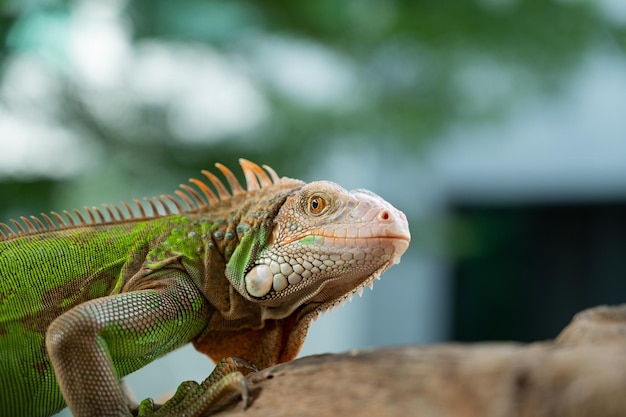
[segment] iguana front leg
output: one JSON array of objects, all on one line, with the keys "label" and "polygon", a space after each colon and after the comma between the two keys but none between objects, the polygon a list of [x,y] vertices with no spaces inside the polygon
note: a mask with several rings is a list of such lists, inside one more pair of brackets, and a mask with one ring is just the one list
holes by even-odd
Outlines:
[{"label": "iguana front leg", "polygon": [[[131,416],[129,406],[118,379],[143,366],[158,357],[189,341],[203,330],[211,310],[209,304],[184,272],[175,271],[159,271],[160,278],[155,280],[157,288],[134,291],[96,299],[77,306],[54,320],[49,327],[46,336],[46,344],[61,391],[67,404],[75,417],[98,416]],[[154,415],[173,415],[165,408]],[[182,408],[188,401],[182,401]]]}]

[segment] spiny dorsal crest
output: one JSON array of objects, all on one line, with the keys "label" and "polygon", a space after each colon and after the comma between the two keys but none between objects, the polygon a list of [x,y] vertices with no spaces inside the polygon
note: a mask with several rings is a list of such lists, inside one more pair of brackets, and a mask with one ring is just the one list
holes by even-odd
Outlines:
[{"label": "spiny dorsal crest", "polygon": [[[179,199],[167,194],[145,199],[145,203],[133,198],[133,206],[125,201],[121,201],[122,210],[119,205],[112,205],[102,204],[103,209],[96,207],[84,207],[84,213],[77,209],[73,209],[73,214],[66,210],[60,214],[54,211],[49,214],[42,213],[38,216],[20,216],[20,220],[10,219],[9,221],[13,226],[0,222],[0,240],[8,239],[31,234],[83,226],[147,219],[187,212],[194,212],[248,191],[256,190],[277,183],[280,179],[274,170],[265,164],[262,168],[256,164],[244,159],[239,159],[246,181],[246,189],[244,189],[231,170],[219,163],[214,164],[224,176],[229,186],[230,192],[221,180],[214,174],[206,170],[200,172],[208,178],[215,191],[204,182],[195,178],[188,180],[198,188],[200,192],[187,184],[180,184],[181,189],[173,191]],[[145,210],[149,207],[150,211]]]}]

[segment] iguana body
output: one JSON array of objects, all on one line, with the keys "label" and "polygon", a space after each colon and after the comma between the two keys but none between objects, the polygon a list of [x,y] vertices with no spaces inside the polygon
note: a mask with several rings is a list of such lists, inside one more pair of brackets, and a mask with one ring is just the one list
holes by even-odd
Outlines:
[{"label": "iguana body", "polygon": [[[88,208],[73,221],[68,213],[12,220],[13,227],[0,223],[0,416],[48,416],[68,405],[75,417],[132,414],[118,380],[188,341],[215,360],[227,357],[242,357],[262,368],[294,358],[303,343],[311,318],[362,289],[396,261],[408,246],[409,234],[405,216],[375,194],[361,190],[349,192],[330,182],[304,183],[294,179],[278,178],[272,169],[241,160],[248,188],[244,191],[230,170],[217,164],[231,187],[230,193],[213,174],[203,171],[214,186],[215,192],[199,180],[192,180],[197,189],[184,185],[178,199],[165,195],[142,204],[136,200],[135,215],[126,203],[127,214],[116,207]],[[230,361],[200,387],[186,387],[154,415],[202,415],[218,393],[237,382],[239,364]],[[140,411],[149,414],[152,407],[145,405]]]}]

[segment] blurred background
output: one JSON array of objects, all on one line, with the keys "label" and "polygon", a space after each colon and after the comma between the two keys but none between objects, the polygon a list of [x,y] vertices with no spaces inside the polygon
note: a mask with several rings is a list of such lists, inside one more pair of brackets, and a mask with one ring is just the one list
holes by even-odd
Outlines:
[{"label": "blurred background", "polygon": [[[328,179],[350,188],[369,188],[408,214],[413,240],[408,252],[364,297],[321,317],[312,327],[302,355],[413,343],[490,340],[534,341],[554,337],[576,311],[595,305],[622,303],[626,293],[626,3],[621,0],[343,0],[289,1],[135,0],[32,1],[0,0],[0,220],[47,211],[109,203],[168,192],[218,161],[235,168],[239,156],[273,166],[279,174],[305,180]],[[128,377],[139,399],[173,390],[184,379],[203,380],[213,365],[189,346]]]}]

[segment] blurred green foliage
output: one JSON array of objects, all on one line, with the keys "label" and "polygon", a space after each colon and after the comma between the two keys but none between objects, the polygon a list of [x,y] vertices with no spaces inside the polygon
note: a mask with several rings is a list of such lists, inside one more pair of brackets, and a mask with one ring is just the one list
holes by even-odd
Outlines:
[{"label": "blurred green foliage", "polygon": [[[179,141],[168,122],[172,105],[133,103],[133,117],[102,118],[101,109],[120,107],[119,114],[132,114],[123,110],[129,98],[123,84],[104,101],[93,103],[95,93],[63,64],[63,24],[69,25],[85,16],[79,12],[92,2],[0,0],[0,77],[4,76],[14,58],[30,53],[52,68],[58,93],[53,118],[64,128],[97,147],[100,160],[129,176],[172,171],[196,172],[210,161],[232,162],[241,155],[277,166],[278,171],[306,175],[311,158],[323,158],[329,151],[363,147],[386,147],[418,157],[420,151],[451,127],[497,120],[528,95],[558,91],[570,73],[600,39],[623,44],[624,29],[601,12],[594,1],[490,0],[463,1],[413,0],[280,1],[270,2],[202,0],[143,0],[113,3],[122,5],[121,24],[129,33],[132,50],[148,45],[207,47],[249,80],[260,94],[268,113],[255,129],[227,131],[205,140]],[[277,87],[285,64],[279,60],[260,69],[264,51],[259,45],[270,45],[277,40],[294,49],[301,45],[322,53],[347,74],[349,86],[341,97],[312,104]],[[35,33],[37,23],[53,21],[55,25],[38,28],[44,33]],[[315,78],[315,73],[304,71],[301,76]],[[273,69],[279,80],[271,80]],[[58,56],[51,52],[56,44]]]},{"label": "blurred green foliage", "polygon": [[[246,134],[272,140],[252,152],[265,159],[276,159],[276,148],[291,157],[309,155],[312,149],[330,145],[338,137],[352,138],[356,143],[375,144],[382,140],[412,149],[435,138],[440,132],[459,120],[475,121],[502,116],[508,107],[523,95],[540,90],[556,88],[599,36],[618,31],[597,12],[593,2],[529,0],[437,1],[379,0],[334,2],[330,0],[307,2],[278,1],[274,2],[187,0],[174,2],[165,0],[142,0],[127,3],[126,16],[135,44],[144,41],[203,43],[235,56],[246,53],[244,45],[251,36],[273,36],[302,38],[319,44],[346,60],[353,69],[362,102],[352,108],[339,110],[330,105],[319,109],[303,106],[272,90],[270,86],[259,83],[271,105],[271,116],[263,128]],[[67,73],[65,98],[67,124],[76,126],[117,152],[149,152],[151,160],[161,163],[189,163],[185,157],[178,161],[170,159],[180,145],[168,137],[167,129],[152,132],[154,137],[133,138],[133,132],[121,132],[116,125],[103,125],[84,107],[71,101],[80,99],[74,80]],[[478,108],[459,88],[459,70],[481,59],[509,74],[509,88],[486,106]],[[21,50],[6,43],[20,21],[35,13],[44,14],[67,10],[69,14],[81,3],[56,1],[28,2],[5,1],[1,3],[0,41],[3,46],[0,64]],[[227,155],[236,155],[238,146],[230,146],[224,137],[219,143],[196,144],[199,149]],[[146,122],[160,116],[159,108],[145,114]],[[136,135],[146,135],[143,130],[137,128]]]}]

